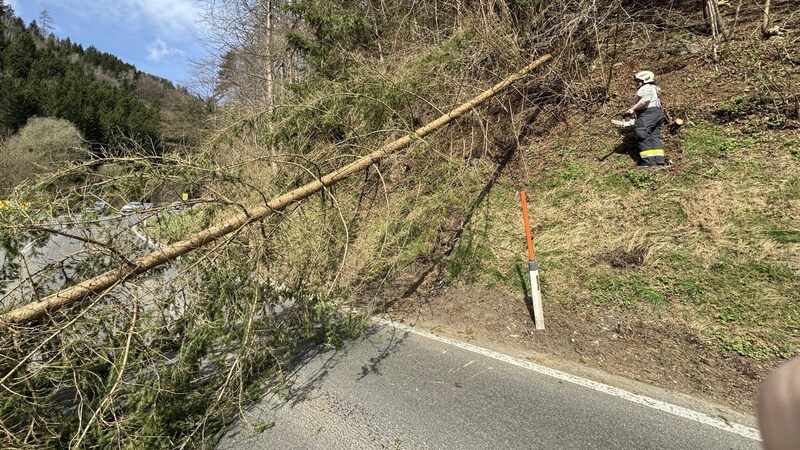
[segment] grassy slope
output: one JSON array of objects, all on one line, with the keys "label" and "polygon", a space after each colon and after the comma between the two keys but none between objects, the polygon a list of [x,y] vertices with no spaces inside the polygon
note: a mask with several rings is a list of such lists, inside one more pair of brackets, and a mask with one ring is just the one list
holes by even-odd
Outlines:
[{"label": "grassy slope", "polygon": [[[651,26],[647,35],[655,49],[648,67],[656,72],[671,112],[688,120],[684,128],[664,135],[672,167],[654,172],[635,171],[629,144],[607,121],[630,104],[633,93],[629,77],[643,62],[635,40],[618,54],[607,102],[579,96],[605,84],[608,64],[591,69],[580,86],[571,86],[572,106],[521,101],[546,82],[505,94],[405,152],[303,204],[295,212],[275,219],[265,231],[273,276],[285,281],[309,280],[322,291],[404,312],[423,313],[431,325],[466,338],[480,337],[497,345],[533,348],[687,392],[705,394],[743,410],[752,411],[754,389],[773,365],[800,352],[800,311],[796,302],[800,281],[798,216],[800,212],[799,121],[784,94],[800,83],[792,69],[797,62],[798,38],[766,41],[743,31],[722,53],[719,63],[709,62],[710,38]],[[442,106],[470,96],[460,90],[481,91],[483,82],[440,90],[436,71],[469,66],[477,37],[463,45],[457,36],[412,64],[387,58],[387,67],[357,67],[364,84],[320,86],[306,109],[283,117],[291,129],[311,130],[271,146],[280,154],[306,148],[321,173],[385,141],[387,133],[374,133],[374,127],[409,129],[412,123],[390,122],[385,106],[404,111],[409,92]],[[523,300],[526,254],[518,203],[518,190],[529,192],[549,330],[533,335]],[[266,199],[287,189],[277,183],[286,163],[276,170],[265,164],[244,163],[242,175],[253,185],[263,186]],[[215,152],[223,162],[263,160],[265,148],[242,141]],[[354,146],[343,156],[329,156],[323,138],[342,123],[348,125],[339,131]],[[426,111],[429,117],[413,117],[421,125],[443,111]],[[363,99],[364,105],[336,101],[339,97]],[[249,186],[240,194],[222,190],[232,198],[246,198]]]},{"label": "grassy slope", "polygon": [[[203,272],[186,277],[208,277],[188,327],[179,327],[185,358],[154,387],[164,402],[179,406],[157,416],[147,411],[132,422],[156,429],[146,437],[173,431],[172,413],[185,417],[215,406],[190,401],[198,391],[189,378],[217,339],[226,346],[255,337],[260,352],[242,352],[241,374],[259,375],[270,348],[282,349],[296,337],[316,334],[331,345],[341,342],[336,327],[317,328],[333,304],[326,301],[310,304],[290,325],[242,332],[230,326],[272,300],[263,296],[264,279],[286,286],[310,282],[315,291],[375,303],[395,312],[423,313],[426,323],[465,339],[477,339],[521,353],[533,349],[686,392],[707,395],[744,411],[752,411],[754,390],[767,371],[783,359],[800,353],[798,220],[800,197],[798,117],[783,94],[800,84],[796,73],[798,38],[766,42],[746,35],[716,65],[708,62],[708,38],[692,37],[700,52],[674,56],[667,47],[682,31],[651,31],[658,48],[652,62],[671,109],[688,119],[684,128],[666,138],[671,168],[653,172],[636,172],[622,139],[607,121],[630,103],[629,77],[642,59],[635,46],[619,57],[610,98],[605,104],[573,95],[605,83],[603,69],[592,70],[572,91],[572,106],[522,102],[520,92],[509,92],[439,133],[350,180],[218,245],[219,253],[197,258]],[[404,109],[411,91],[443,109],[486,84],[462,77],[449,84],[429,81],[463,67],[483,68],[468,57],[476,40],[431,54],[417,69],[401,63],[362,75],[373,84],[333,86],[308,100],[305,110],[283,116],[289,130],[301,129],[282,140],[268,134],[257,119],[230,127],[253,139],[222,139],[213,153],[226,169],[186,171],[208,177],[209,196],[256,204],[299,183],[286,167],[302,166],[307,180],[432,117],[407,118],[409,110],[436,117],[435,108]],[[547,331],[534,334],[523,300],[526,258],[517,198],[520,188],[529,192],[544,290]],[[163,220],[159,240],[172,240],[205,225],[221,204]],[[96,376],[83,361],[85,331],[77,329],[80,345],[68,345],[91,391]],[[151,392],[136,385],[144,404],[152,406]],[[133,363],[162,357],[155,348]],[[243,398],[234,386],[227,408]],[[100,438],[118,432],[110,428],[98,431]],[[115,303],[108,314],[122,318]],[[229,383],[226,371],[215,382]],[[319,143],[345,150],[337,154]]]},{"label": "grassy slope", "polygon": [[[421,193],[396,188],[395,202],[415,204],[407,214],[390,210],[388,215],[406,219],[389,233],[404,244],[391,255],[401,255],[398,268],[405,272],[387,298],[409,303],[420,286],[429,288],[424,302],[463,301],[459,308],[424,308],[435,323],[468,337],[481,326],[488,339],[502,346],[513,338],[493,322],[530,322],[523,308],[498,317],[485,309],[504,301],[519,301],[524,286],[525,252],[517,191],[524,188],[531,199],[534,233],[542,276],[544,297],[559,336],[531,337],[531,346],[561,338],[554,353],[580,355],[579,360],[605,366],[610,370],[694,393],[710,393],[719,400],[747,411],[752,409],[755,388],[771,366],[800,352],[800,228],[800,133],[791,101],[777,109],[767,101],[778,93],[763,80],[776,78],[784,89],[800,85],[800,77],[786,70],[796,64],[798,39],[763,41],[751,38],[734,42],[718,64],[710,63],[703,54],[672,56],[661,46],[658,62],[653,62],[670,109],[689,121],[682,129],[664,133],[671,168],[649,172],[635,171],[628,144],[607,122],[632,100],[628,77],[637,67],[625,59],[610,90],[618,95],[588,114],[577,109],[523,146],[495,180],[495,164],[484,159],[440,172]],[[568,338],[603,327],[606,317],[615,317],[607,337],[622,342],[602,349],[587,349],[599,341]],[[465,292],[483,291],[484,295],[448,295],[445,288]],[[646,364],[638,359],[642,353],[662,354]],[[444,165],[460,165],[452,152]],[[630,360],[618,352],[635,354]],[[467,228],[458,228],[468,218]]]}]

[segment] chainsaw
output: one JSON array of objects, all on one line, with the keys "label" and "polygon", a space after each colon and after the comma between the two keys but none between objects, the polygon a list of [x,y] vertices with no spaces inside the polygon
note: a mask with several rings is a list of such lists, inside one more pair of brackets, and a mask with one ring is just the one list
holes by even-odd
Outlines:
[{"label": "chainsaw", "polygon": [[636,117],[635,113],[631,114],[624,112],[622,114],[622,120],[615,119],[611,119],[611,124],[617,127],[622,128],[627,128],[635,126],[635,121]]},{"label": "chainsaw", "polygon": [[[610,120],[611,124],[617,127],[622,128],[626,128],[633,127],[635,124],[636,117],[635,113],[631,114],[624,112],[622,114],[622,120],[614,119]],[[666,109],[663,110],[665,117],[666,125],[670,127],[678,127],[682,126],[684,122],[682,118],[677,118],[673,119]]]}]

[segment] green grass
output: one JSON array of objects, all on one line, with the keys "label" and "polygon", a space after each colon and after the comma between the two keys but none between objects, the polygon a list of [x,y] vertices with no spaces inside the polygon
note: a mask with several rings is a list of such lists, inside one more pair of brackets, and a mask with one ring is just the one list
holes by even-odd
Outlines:
[{"label": "green grass", "polygon": [[642,213],[642,217],[655,219],[659,221],[665,226],[679,226],[686,223],[687,215],[682,205],[678,200],[672,199],[659,200],[661,201],[645,204]]},{"label": "green grass", "polygon": [[800,244],[800,230],[791,230],[769,229],[771,230],[766,230],[766,234],[773,239],[778,242],[784,244],[792,243],[796,244]]},{"label": "green grass", "polygon": [[728,119],[732,119],[749,115],[758,112],[762,103],[765,102],[763,98],[754,94],[740,94],[720,103],[719,108],[715,111],[715,115]]},{"label": "green grass", "polygon": [[154,241],[164,244],[168,244],[183,239],[189,235],[200,231],[209,225],[210,216],[205,208],[195,207],[196,208],[184,209],[178,213],[170,214],[160,214],[154,219],[147,220],[142,230]]},{"label": "green grass", "polygon": [[784,142],[783,147],[788,153],[790,155],[796,158],[800,159],[800,137],[796,138],[790,139]]},{"label": "green grass", "polygon": [[626,172],[618,171],[611,171],[603,176],[597,189],[606,192],[611,192],[620,195],[626,195],[632,190],[632,185],[628,177]]},{"label": "green grass", "polygon": [[800,178],[797,177],[787,178],[785,182],[779,182],[773,191],[769,193],[768,198],[770,202],[775,202],[795,200],[800,199]]},{"label": "green grass", "polygon": [[731,131],[718,127],[698,127],[687,130],[684,134],[683,149],[687,155],[693,158],[703,157],[710,158],[717,158],[729,156],[737,153],[743,150],[752,148],[756,143],[752,138],[744,137],[735,137]]},{"label": "green grass", "polygon": [[[781,357],[798,352],[798,338],[787,334],[790,330],[800,328],[800,319],[793,304],[800,285],[796,269],[783,264],[761,260],[732,250],[722,251],[721,260],[708,269],[699,262],[684,252],[675,250],[667,265],[660,270],[680,277],[671,281],[670,295],[690,306],[699,321],[703,316],[712,319],[714,326],[706,332],[718,350],[731,351],[756,358]],[[764,329],[773,330],[760,339],[744,338]]]},{"label": "green grass", "polygon": [[632,188],[638,189],[646,188],[652,185],[655,181],[655,176],[653,172],[646,170],[632,170],[625,173],[625,177],[629,182]]},{"label": "green grass", "polygon": [[599,271],[586,276],[583,285],[589,292],[592,303],[596,306],[605,306],[629,309],[637,305],[649,305],[655,307],[662,307],[665,303],[665,299],[660,289],[650,277],[636,273],[611,273],[604,271]]}]

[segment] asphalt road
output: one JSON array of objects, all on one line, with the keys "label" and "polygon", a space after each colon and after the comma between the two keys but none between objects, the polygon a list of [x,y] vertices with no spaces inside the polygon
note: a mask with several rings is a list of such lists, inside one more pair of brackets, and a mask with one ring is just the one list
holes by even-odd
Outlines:
[{"label": "asphalt road", "polygon": [[[73,238],[60,234],[50,233],[45,238],[29,242],[20,249],[21,257],[9,261],[4,251],[0,248],[0,267],[12,262],[20,265],[19,279],[6,280],[5,286],[0,286],[0,307],[7,307],[25,302],[34,296],[33,285],[39,289],[52,290],[62,287],[65,282],[65,276],[72,278],[77,275],[78,266],[86,259],[93,250],[93,246],[80,239]],[[145,216],[141,214],[130,214],[102,217],[83,223],[80,215],[54,218],[48,228],[70,235],[100,241],[117,248],[129,256],[141,253],[142,249],[156,245],[151,242],[137,230],[136,225],[142,221]]]},{"label": "asphalt road", "polygon": [[759,449],[760,444],[756,430],[667,403],[461,343],[422,336],[382,323],[372,330],[365,339],[351,343],[339,351],[310,350],[293,374],[294,384],[289,397],[270,394],[246,411],[244,420],[239,422],[223,437],[218,446],[220,450],[295,449],[361,449],[384,448],[415,449],[513,449]]}]

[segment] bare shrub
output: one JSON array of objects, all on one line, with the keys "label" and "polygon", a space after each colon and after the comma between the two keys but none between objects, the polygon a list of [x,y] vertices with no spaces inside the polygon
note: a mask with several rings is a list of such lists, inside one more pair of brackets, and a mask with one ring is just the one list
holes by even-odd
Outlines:
[{"label": "bare shrub", "polygon": [[71,122],[61,119],[32,117],[18,133],[8,138],[0,148],[0,189],[8,191],[21,182],[32,179],[38,175],[45,174],[75,162],[87,160],[90,156],[86,146],[77,128]]}]

